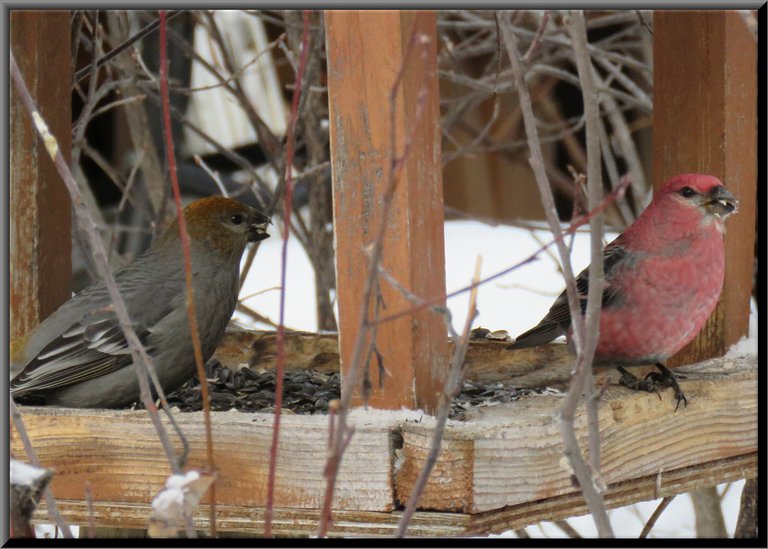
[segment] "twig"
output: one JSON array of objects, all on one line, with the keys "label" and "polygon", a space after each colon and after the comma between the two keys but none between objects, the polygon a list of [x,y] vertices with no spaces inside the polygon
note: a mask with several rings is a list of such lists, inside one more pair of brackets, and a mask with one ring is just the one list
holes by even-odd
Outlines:
[{"label": "twig", "polygon": [[[599,214],[590,219],[591,235],[591,258],[586,312],[583,319],[582,330],[576,342],[577,360],[570,386],[559,412],[566,454],[569,458],[597,527],[600,537],[614,537],[603,499],[603,489],[598,480],[600,475],[600,447],[597,403],[592,372],[592,363],[599,336],[599,324],[604,284],[603,261],[603,215]],[[587,39],[583,11],[572,11],[566,25],[572,40],[582,91],[586,121],[587,179],[589,208],[593,208],[600,202],[602,193],[602,170],[600,157],[599,126],[600,122],[598,105],[592,78],[593,70],[587,51]],[[586,466],[575,435],[574,422],[576,408],[583,393],[585,397],[588,420],[590,465],[591,472]]]},{"label": "twig", "polygon": [[734,534],[734,538],[756,538],[758,525],[758,487],[757,480],[753,478],[745,481],[740,500],[740,507]]},{"label": "twig", "polygon": [[[12,397],[9,398],[10,414],[13,425],[21,440],[28,458],[34,466],[41,468],[42,467],[30,440],[22,419],[21,414]],[[65,538],[74,538],[69,526],[64,520],[59,511],[55,500],[49,486],[46,486],[43,492],[43,495],[46,501],[46,507],[49,516],[52,520],[62,532]]]},{"label": "twig", "polygon": [[427,307],[470,291],[475,287],[486,284],[538,259],[540,254],[565,237],[576,232],[578,228],[589,221],[595,215],[604,210],[622,196],[629,184],[629,179],[624,179],[610,194],[606,196],[596,208],[573,221],[570,226],[562,230],[561,236],[556,236],[549,242],[541,246],[530,255],[517,263],[505,269],[474,283],[439,297],[424,301],[419,304],[401,311],[396,312],[378,319],[379,324],[392,321]]},{"label": "twig", "polygon": [[88,479],[85,482],[85,501],[88,513],[88,536],[91,540],[96,537],[95,532],[95,525],[93,505],[93,499],[91,483]]},{"label": "twig", "polygon": [[[59,175],[69,191],[73,207],[80,227],[87,237],[94,263],[107,288],[113,308],[125,337],[134,365],[140,388],[141,399],[157,433],[174,473],[180,472],[179,461],[168,438],[166,430],[157,413],[157,409],[151,397],[147,375],[154,382],[156,391],[164,403],[165,411],[173,421],[161,386],[158,382],[153,363],[135,332],[122,297],[117,288],[114,277],[110,269],[106,251],[93,218],[86,206],[72,173],[62,155],[56,139],[50,132],[45,122],[36,107],[18,67],[12,51],[10,57],[10,66],[13,82],[21,100],[33,121],[36,130],[42,139]],[[186,443],[181,432],[177,431],[182,439]]]},{"label": "twig", "polygon": [[366,276],[362,296],[358,327],[349,368],[346,373],[345,382],[349,389],[342,392],[338,410],[334,438],[328,453],[325,470],[326,488],[318,531],[318,537],[325,537],[331,520],[331,508],[337,475],[344,449],[350,435],[350,427],[347,422],[350,405],[357,383],[363,357],[369,354],[368,350],[374,342],[370,334],[372,326],[368,316],[375,290],[378,284],[378,266],[383,252],[383,241],[396,188],[413,140],[413,135],[421,120],[426,98],[426,78],[430,75],[424,70],[425,83],[419,94],[414,117],[411,122],[412,130],[406,137],[402,154],[398,157],[396,153],[396,95],[404,74],[406,62],[417,43],[422,43],[422,58],[426,64],[426,45],[423,41],[423,35],[418,32],[419,25],[415,24],[389,95],[390,111],[390,136],[389,169],[380,207],[380,217],[374,230],[367,261]]},{"label": "twig", "polygon": [[[452,401],[460,391],[463,377],[462,372],[465,358],[469,343],[471,327],[473,322],[477,315],[476,303],[477,299],[477,286],[470,293],[469,307],[464,328],[460,337],[455,331],[450,320],[450,314],[446,308],[446,323],[456,344],[448,375],[443,387],[438,414],[429,452],[425,462],[414,485],[413,490],[398,524],[397,537],[404,537],[408,526],[417,507],[419,501],[426,487],[427,481],[439,456],[445,428],[451,408]],[[481,257],[477,256],[473,282],[477,282],[480,277]]]},{"label": "twig", "polygon": [[664,497],[660,503],[649,518],[642,530],[639,536],[640,539],[643,539],[647,537],[657,521],[660,516],[666,508],[672,501],[676,496],[668,496]]},{"label": "twig", "polygon": [[214,181],[222,195],[223,196],[228,197],[229,195],[225,185],[224,185],[219,176],[218,173],[214,172],[203,160],[198,154],[193,155],[193,160],[196,165],[204,170],[211,178]]},{"label": "twig", "polygon": [[570,525],[567,520],[558,520],[553,522],[554,524],[570,538],[574,539],[578,539],[582,538],[578,531]]},{"label": "twig", "polygon": [[299,65],[296,77],[296,86],[293,93],[290,120],[287,137],[285,160],[286,171],[285,178],[283,238],[281,256],[281,273],[279,315],[277,339],[274,420],[270,453],[270,461],[267,490],[264,537],[271,537],[274,501],[275,479],[278,455],[278,448],[283,391],[283,381],[285,366],[285,307],[287,260],[287,249],[290,232],[288,222],[291,218],[293,189],[292,172],[292,167],[295,148],[295,134],[298,115],[299,99],[301,95],[302,88],[301,84],[308,57],[309,45],[309,10],[303,10],[304,27],[302,35],[302,44]]},{"label": "twig", "polygon": [[[124,51],[153,31],[159,26],[160,20],[158,19],[153,21],[138,32],[111,50],[106,54],[91,64],[77,71],[74,75],[73,82],[76,84],[91,72],[96,70],[105,64],[120,53]],[[169,11],[166,20],[170,21],[182,12],[183,10]]]},{"label": "twig", "polygon": [[523,64],[528,64],[541,45],[541,38],[545,31],[550,17],[550,10],[545,10],[541,18],[539,27],[528,49],[522,59]]},{"label": "twig", "polygon": [[[582,459],[572,424],[573,411],[585,385],[585,373],[591,373],[591,363],[597,337],[585,337],[585,319],[581,314],[571,261],[560,229],[551,189],[544,168],[544,162],[528,89],[525,83],[517,45],[517,40],[510,27],[504,26],[504,35],[518,91],[518,95],[531,154],[530,161],[541,196],[545,212],[552,232],[556,240],[564,275],[571,319],[572,338],[576,352],[576,367],[568,395],[560,410],[561,426],[567,455],[578,479],[589,508],[595,518],[597,528],[601,537],[612,536],[611,530],[601,493],[595,487],[589,470]],[[595,321],[595,299],[591,297],[595,291],[602,292],[602,259],[590,265],[590,280],[588,312],[591,327]],[[590,188],[589,201],[592,208],[597,205],[594,183],[598,181],[599,175],[592,173],[595,155],[599,153],[599,148],[593,150],[588,147],[588,170],[590,179],[594,174],[596,181],[589,181]],[[592,93],[592,88],[583,91],[585,98],[585,115],[587,111],[588,94]],[[578,14],[574,19],[578,19],[583,30],[583,20]],[[591,238],[602,238],[601,232]],[[591,123],[588,115],[587,124]]]},{"label": "twig", "polygon": [[[197,372],[200,383],[202,404],[205,428],[207,457],[208,467],[211,472],[215,471],[210,413],[208,382],[203,361],[202,351],[196,314],[193,286],[189,235],[186,226],[177,175],[169,106],[166,25],[167,21],[166,12],[162,9],[159,13],[160,29],[160,89],[163,111],[163,129],[165,138],[168,167],[174,199],[177,211],[180,237],[184,259],[185,281],[187,291],[186,300],[186,307]],[[212,538],[216,538],[215,485],[215,479],[210,488],[210,534]]]}]

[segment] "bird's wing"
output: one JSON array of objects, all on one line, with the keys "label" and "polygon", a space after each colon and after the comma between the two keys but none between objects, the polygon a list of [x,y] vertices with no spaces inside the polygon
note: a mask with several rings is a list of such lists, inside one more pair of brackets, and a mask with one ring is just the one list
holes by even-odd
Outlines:
[{"label": "bird's wing", "polygon": [[[513,344],[507,348],[511,349],[521,349],[548,343],[557,337],[566,333],[571,326],[571,315],[566,291],[563,291],[555,301],[545,317],[534,327],[518,336]],[[619,289],[611,283],[613,276],[621,262],[626,259],[628,254],[622,245],[619,237],[606,247],[603,252],[605,283],[602,298],[602,308],[610,307],[620,295]],[[589,268],[587,267],[579,273],[576,279],[576,286],[582,315],[586,311],[589,280]]]},{"label": "bird's wing", "polygon": [[[89,380],[118,370],[131,364],[132,358],[125,337],[114,312],[102,312],[87,314],[42,349],[11,382],[11,390],[13,394],[21,394],[33,391],[48,390]],[[149,353],[152,349],[149,328],[140,324],[134,324],[138,337]]]}]

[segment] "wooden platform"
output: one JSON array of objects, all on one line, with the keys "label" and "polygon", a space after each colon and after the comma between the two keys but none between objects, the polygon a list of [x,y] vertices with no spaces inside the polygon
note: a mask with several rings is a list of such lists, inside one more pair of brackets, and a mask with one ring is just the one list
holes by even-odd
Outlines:
[{"label": "wooden platform", "polygon": [[[757,476],[757,361],[755,356],[712,360],[675,370],[687,378],[680,381],[690,404],[675,413],[672,391],[663,392],[661,401],[656,395],[634,392],[610,383],[599,404],[603,479],[608,486],[606,501],[612,507],[684,492],[705,485]],[[529,395],[510,403],[475,409],[469,422],[449,422],[439,460],[423,496],[409,535],[455,535],[500,531],[587,512],[563,462],[561,441],[554,415],[562,397],[556,394]],[[170,472],[145,412],[22,407],[28,430],[43,464],[57,471],[52,487],[66,517],[74,523],[87,523],[83,482],[91,481],[97,526],[145,527],[149,503]],[[357,429],[342,464],[336,492],[333,535],[391,535],[429,447],[434,418],[415,412],[395,412],[357,409],[350,419]],[[213,413],[215,459],[220,471],[216,494],[220,531],[262,533],[272,415],[231,412]],[[275,535],[305,535],[314,533],[324,492],[323,471],[327,438],[328,417],[287,415],[283,419],[275,499]],[[177,417],[192,446],[189,467],[199,467],[205,462],[201,413],[178,413]],[[486,356],[494,346],[500,353],[500,344],[479,341],[469,352]],[[577,433],[586,441],[584,416],[577,417]],[[206,510],[202,508],[195,519],[201,529],[207,524]],[[13,455],[24,456],[18,439],[12,441]],[[483,368],[475,368],[475,378],[482,378]],[[557,356],[560,350],[543,351]]]}]

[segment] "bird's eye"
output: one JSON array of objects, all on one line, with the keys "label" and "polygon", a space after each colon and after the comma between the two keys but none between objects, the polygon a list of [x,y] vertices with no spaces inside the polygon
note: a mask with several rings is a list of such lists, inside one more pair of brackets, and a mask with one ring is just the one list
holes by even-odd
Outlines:
[{"label": "bird's eye", "polygon": [[237,225],[241,224],[244,220],[244,216],[241,214],[233,214],[231,218],[231,222],[236,225]]},{"label": "bird's eye", "polygon": [[689,198],[696,194],[696,192],[691,188],[687,186],[684,186],[679,192],[683,197],[688,198]]}]

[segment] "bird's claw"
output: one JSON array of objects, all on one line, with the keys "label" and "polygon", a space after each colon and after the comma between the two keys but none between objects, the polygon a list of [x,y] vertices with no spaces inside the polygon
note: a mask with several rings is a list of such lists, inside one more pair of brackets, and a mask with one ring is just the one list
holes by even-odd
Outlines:
[{"label": "bird's claw", "polygon": [[658,389],[663,389],[671,387],[674,391],[676,402],[675,413],[678,409],[681,402],[687,407],[687,400],[674,375],[670,370],[660,363],[655,364],[661,372],[649,372],[642,381],[621,366],[617,368],[622,375],[619,381],[622,385],[634,390],[639,390],[656,393],[661,401],[661,395]]},{"label": "bird's claw", "polygon": [[646,378],[650,377],[661,387],[671,387],[674,391],[676,402],[675,412],[677,411],[681,402],[687,407],[687,399],[679,385],[675,376],[667,367],[660,363],[656,363],[656,366],[661,372],[652,372],[647,375]]},{"label": "bird's claw", "polygon": [[651,392],[655,393],[661,401],[661,395],[659,391],[659,386],[655,380],[651,379],[647,376],[644,380],[640,380],[636,376],[620,366],[618,368],[622,375],[619,381],[619,383],[633,390]]}]

